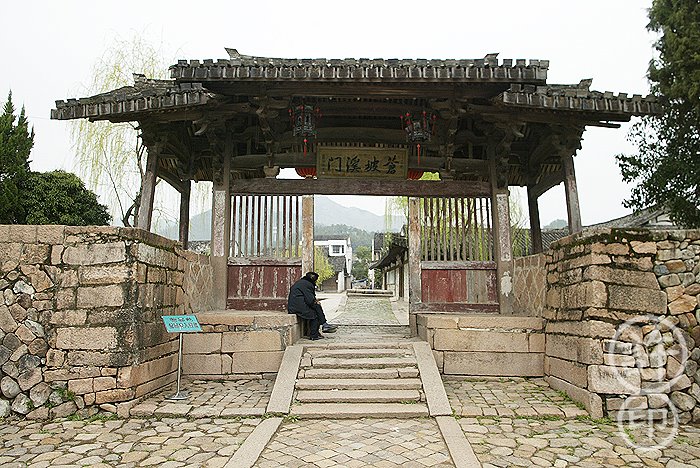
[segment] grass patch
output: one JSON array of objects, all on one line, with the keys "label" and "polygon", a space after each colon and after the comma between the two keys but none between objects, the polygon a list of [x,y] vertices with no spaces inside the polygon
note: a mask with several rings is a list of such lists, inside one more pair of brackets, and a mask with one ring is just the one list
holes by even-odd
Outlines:
[{"label": "grass patch", "polygon": [[283,417],[283,422],[297,422],[299,419],[298,415],[288,414]]},{"label": "grass patch", "polygon": [[623,430],[624,432],[632,443],[636,443],[636,439],[634,435],[631,430],[627,427],[623,427]]}]

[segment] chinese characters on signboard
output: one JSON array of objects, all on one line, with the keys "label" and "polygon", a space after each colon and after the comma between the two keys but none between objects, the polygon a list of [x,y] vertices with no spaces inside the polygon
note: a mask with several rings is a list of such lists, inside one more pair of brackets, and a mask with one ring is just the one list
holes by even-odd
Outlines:
[{"label": "chinese characters on signboard", "polygon": [[177,315],[175,316],[162,316],[167,332],[171,333],[194,332],[201,332],[202,330],[200,325],[195,315]]},{"label": "chinese characters on signboard", "polygon": [[354,148],[332,147],[319,147],[317,161],[317,173],[319,178],[371,178],[394,179],[406,179],[408,158],[406,149],[398,148]]}]

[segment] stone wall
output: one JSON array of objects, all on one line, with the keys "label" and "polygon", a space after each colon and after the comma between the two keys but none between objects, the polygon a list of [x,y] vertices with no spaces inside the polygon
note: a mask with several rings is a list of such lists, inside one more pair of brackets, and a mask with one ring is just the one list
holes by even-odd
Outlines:
[{"label": "stone wall", "polygon": [[198,313],[197,317],[202,327],[202,333],[184,334],[183,339],[183,373],[193,378],[206,379],[273,378],[279,370],[285,348],[300,339],[300,329],[296,315],[276,312],[236,312],[228,310],[221,312],[217,311]]},{"label": "stone wall", "polygon": [[543,377],[543,362],[545,346],[544,321],[540,318],[491,315],[465,315],[417,314],[416,321],[419,336],[428,342],[433,350],[440,372],[447,375]]},{"label": "stone wall", "polygon": [[513,309],[515,315],[535,317],[541,317],[545,306],[546,290],[546,264],[549,258],[548,254],[543,253],[522,257],[518,257],[514,259],[513,281],[514,300]]},{"label": "stone wall", "polygon": [[164,330],[161,315],[189,313],[195,310],[207,310],[211,297],[211,270],[208,257],[181,250],[177,243],[137,229],[105,227],[26,226],[0,226],[0,380],[0,415],[7,415],[9,411],[37,418],[64,416],[79,410],[94,412],[98,406],[109,411],[116,411],[138,398],[172,381],[175,377],[177,341]]},{"label": "stone wall", "polygon": [[552,244],[552,255],[547,264],[546,334],[545,373],[551,386],[565,391],[573,398],[583,403],[593,417],[607,416],[631,419],[653,416],[660,419],[674,412],[682,422],[700,421],[700,376],[698,372],[700,333],[698,322],[700,291],[700,231],[655,231],[598,229],[567,237]]}]

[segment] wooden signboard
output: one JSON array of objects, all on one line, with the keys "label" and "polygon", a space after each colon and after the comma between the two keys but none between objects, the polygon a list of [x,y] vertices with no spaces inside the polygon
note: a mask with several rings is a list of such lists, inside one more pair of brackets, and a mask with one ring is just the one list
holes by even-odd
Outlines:
[{"label": "wooden signboard", "polygon": [[408,154],[406,148],[358,148],[336,147],[319,147],[317,153],[317,175],[318,179],[329,178],[357,178],[406,179],[408,166]]}]

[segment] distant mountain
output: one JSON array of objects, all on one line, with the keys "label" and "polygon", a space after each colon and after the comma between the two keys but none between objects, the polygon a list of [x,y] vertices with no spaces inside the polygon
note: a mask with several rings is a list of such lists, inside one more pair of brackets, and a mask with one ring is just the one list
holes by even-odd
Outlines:
[{"label": "distant mountain", "polygon": [[[320,225],[331,225],[342,224],[354,227],[369,232],[382,232],[386,230],[384,217],[359,208],[343,206],[324,196],[315,196],[315,224]],[[390,230],[394,231],[398,231],[406,221],[403,219],[393,219],[393,225]]]},{"label": "distant mountain", "polygon": [[550,223],[545,226],[541,227],[544,229],[560,229],[568,226],[568,222],[566,220],[560,219],[556,219]]},{"label": "distant mountain", "polygon": [[[315,224],[327,226],[342,224],[369,232],[382,232],[386,230],[384,217],[359,208],[344,206],[335,202],[326,196],[319,195],[315,197]],[[190,240],[209,240],[211,236],[211,209],[190,218],[190,229],[189,236]],[[169,238],[178,239],[178,226],[171,222],[166,224],[161,223],[154,228],[155,232]],[[394,217],[391,231],[399,231],[405,222],[403,217]]]}]

